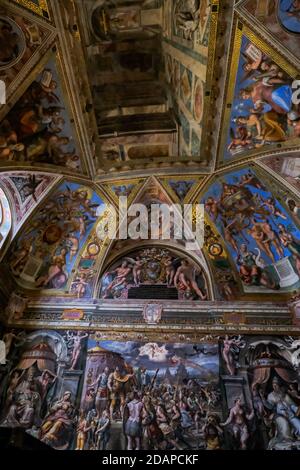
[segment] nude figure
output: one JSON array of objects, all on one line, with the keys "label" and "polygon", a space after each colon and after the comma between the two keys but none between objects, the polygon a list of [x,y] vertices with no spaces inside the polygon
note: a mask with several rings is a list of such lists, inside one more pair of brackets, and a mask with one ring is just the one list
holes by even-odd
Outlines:
[{"label": "nude figure", "polygon": [[109,284],[107,288],[105,293],[104,298],[107,298],[111,289],[114,287],[115,288],[121,285],[126,283],[127,277],[130,273],[132,269],[131,266],[129,266],[127,261],[123,261],[122,265],[118,268],[117,268],[113,271],[106,274],[112,274],[116,273],[116,275],[112,282]]},{"label": "nude figure", "polygon": [[174,283],[173,282],[175,274],[175,269],[173,265],[172,259],[169,255],[165,260],[164,264],[166,267],[166,277],[167,285],[170,286]]},{"label": "nude figure", "polygon": [[260,223],[255,222],[252,228],[248,230],[248,232],[255,241],[258,247],[261,251],[265,252],[267,256],[271,259],[273,263],[275,263],[275,259],[274,255],[271,250],[271,246],[270,248],[271,243],[270,241],[264,232],[262,228]]},{"label": "nude figure", "polygon": [[207,299],[207,295],[202,292],[197,283],[195,277],[195,268],[189,264],[188,260],[182,260],[181,265],[177,270],[174,280],[175,287],[177,287],[180,282],[189,292],[192,288],[198,296],[203,300]]}]

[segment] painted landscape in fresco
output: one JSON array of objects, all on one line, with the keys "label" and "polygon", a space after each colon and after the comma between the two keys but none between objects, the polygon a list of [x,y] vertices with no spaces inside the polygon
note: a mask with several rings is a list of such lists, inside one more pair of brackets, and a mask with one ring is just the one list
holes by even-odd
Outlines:
[{"label": "painted landscape in fresco", "polygon": [[245,168],[222,176],[210,187],[202,201],[205,205],[206,211],[220,232],[234,261],[246,290],[255,291],[271,290],[275,291],[294,290],[298,289],[300,285],[300,232],[295,223],[290,210],[280,204],[274,195],[269,192],[266,187],[253,170]]},{"label": "painted landscape in fresco", "polygon": [[15,243],[14,248],[8,258],[9,266],[13,275],[28,286],[43,289],[60,289],[65,286],[75,262],[78,253],[84,245],[93,226],[101,212],[103,204],[99,196],[89,188],[73,182],[65,182],[49,197],[32,219]]},{"label": "painted landscape in fresco", "polygon": [[0,427],[21,427],[34,436],[56,449],[97,450],[127,449],[166,450],[249,450],[254,449],[285,450],[300,449],[300,341],[291,337],[263,336],[237,336],[213,337],[198,344],[124,342],[101,340],[101,334],[81,331],[55,331],[47,330],[30,332],[7,330],[3,336],[8,354],[8,363],[0,368]]},{"label": "painted landscape in fresco", "polygon": [[268,149],[271,145],[290,140],[300,137],[300,110],[299,105],[293,103],[292,98],[293,90],[292,86],[293,80],[287,73],[245,36],[243,36],[240,54],[231,114],[227,142],[227,148],[225,152],[225,160],[240,156],[253,149],[264,150]]}]

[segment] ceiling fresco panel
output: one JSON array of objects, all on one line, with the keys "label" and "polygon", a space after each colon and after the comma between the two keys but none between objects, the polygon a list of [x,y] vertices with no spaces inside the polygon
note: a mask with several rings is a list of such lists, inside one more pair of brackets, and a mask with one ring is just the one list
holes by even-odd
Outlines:
[{"label": "ceiling fresco panel", "polygon": [[222,134],[219,147],[219,154],[220,166],[236,160],[276,149],[299,146],[300,140],[299,124],[300,120],[300,109],[294,98],[294,92],[293,83],[299,73],[293,64],[289,63],[249,28],[238,21],[236,26],[228,81],[226,102],[224,104],[224,110]]},{"label": "ceiling fresco panel", "polygon": [[13,231],[14,235],[34,209],[42,200],[60,178],[59,176],[33,172],[15,171],[17,172],[6,172],[0,173],[0,183],[7,191],[10,195],[14,210],[13,211],[14,220]]},{"label": "ceiling fresco panel", "polygon": [[177,176],[165,178],[161,178],[160,180],[164,187],[175,202],[185,203],[190,201],[194,193],[198,188],[201,183],[205,177],[203,176],[199,176],[195,175],[194,177],[182,175],[183,176]]},{"label": "ceiling fresco panel", "polygon": [[260,160],[262,164],[272,171],[273,171],[287,182],[300,193],[300,154],[282,154],[284,155],[277,156],[265,157]]},{"label": "ceiling fresco panel", "polygon": [[41,289],[64,289],[76,262],[76,258],[83,248],[94,225],[104,209],[104,202],[90,187],[67,181],[60,185],[46,201],[40,206],[14,243],[14,247],[8,255],[8,262],[10,269],[16,280],[26,288]]},{"label": "ceiling fresco panel", "polygon": [[15,162],[27,165],[52,165],[65,168],[72,172],[78,172],[83,170],[80,158],[80,154],[73,123],[73,118],[69,109],[68,97],[62,80],[59,73],[59,60],[55,53],[49,52],[43,62],[38,68],[36,77],[17,102],[1,121],[0,128],[2,143],[0,150],[0,158],[3,163],[14,164]]},{"label": "ceiling fresco panel", "polygon": [[223,174],[217,177],[217,181],[211,184],[201,201],[205,204],[206,211],[212,223],[217,227],[238,270],[246,292],[268,292],[281,293],[298,290],[300,286],[300,248],[299,239],[300,235],[299,200],[292,199],[295,206],[291,206],[291,198],[283,202],[281,192],[275,193],[270,191],[270,184],[257,169],[247,167]]},{"label": "ceiling fresco panel", "polygon": [[[28,78],[33,69],[50,47],[56,34],[54,29],[49,25],[38,18],[33,17],[29,14],[5,2],[0,7],[0,47],[1,51],[0,58],[0,79],[4,81],[6,89],[6,103],[15,98],[18,94],[24,80]],[[3,112],[4,106],[0,107],[1,115]]]},{"label": "ceiling fresco panel", "polygon": [[129,180],[119,180],[113,181],[109,183],[103,183],[101,186],[106,193],[111,196],[114,202],[118,205],[119,199],[121,197],[127,197],[128,203],[130,204],[136,196],[141,188],[145,180],[141,178]]},{"label": "ceiling fresco panel", "polygon": [[300,21],[299,17],[300,5],[299,1],[287,0],[247,0],[239,3],[238,9],[245,14],[247,14],[250,21],[255,23],[260,28],[268,32],[272,39],[280,48],[285,47],[288,52],[296,57],[299,63],[300,55],[298,44],[300,31]]}]

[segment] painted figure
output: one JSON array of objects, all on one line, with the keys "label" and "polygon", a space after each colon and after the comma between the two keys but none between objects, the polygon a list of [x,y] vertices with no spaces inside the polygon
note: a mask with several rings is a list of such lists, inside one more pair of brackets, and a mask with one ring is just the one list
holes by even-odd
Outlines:
[{"label": "painted figure", "polygon": [[241,397],[237,397],[234,402],[234,406],[230,410],[228,418],[224,423],[220,423],[221,427],[231,426],[231,429],[235,438],[239,443],[239,448],[242,450],[246,450],[248,441],[250,437],[249,428],[249,422],[253,419],[254,415],[254,410],[252,409],[250,413],[247,413],[242,405]]}]

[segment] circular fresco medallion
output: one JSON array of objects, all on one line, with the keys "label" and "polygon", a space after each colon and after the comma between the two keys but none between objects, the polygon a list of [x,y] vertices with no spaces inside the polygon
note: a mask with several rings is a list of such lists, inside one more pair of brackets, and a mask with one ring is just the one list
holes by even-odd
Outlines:
[{"label": "circular fresco medallion", "polygon": [[60,227],[56,225],[52,224],[51,224],[45,230],[43,238],[46,243],[50,244],[50,245],[58,242],[62,236],[62,231]]},{"label": "circular fresco medallion", "polygon": [[99,254],[100,248],[98,244],[94,242],[93,242],[89,244],[87,248],[88,254],[91,256],[95,256]]},{"label": "circular fresco medallion", "polygon": [[223,249],[221,245],[219,243],[215,243],[209,246],[209,253],[214,257],[219,256],[223,253]]},{"label": "circular fresco medallion", "polygon": [[195,84],[194,93],[194,116],[196,121],[200,123],[202,119],[203,115],[203,86],[202,82],[199,78]]},{"label": "circular fresco medallion", "polygon": [[4,16],[0,16],[0,70],[6,69],[11,67],[15,65],[22,57],[25,51],[26,47],[26,43],[25,36],[22,30],[15,21],[8,17]]}]

